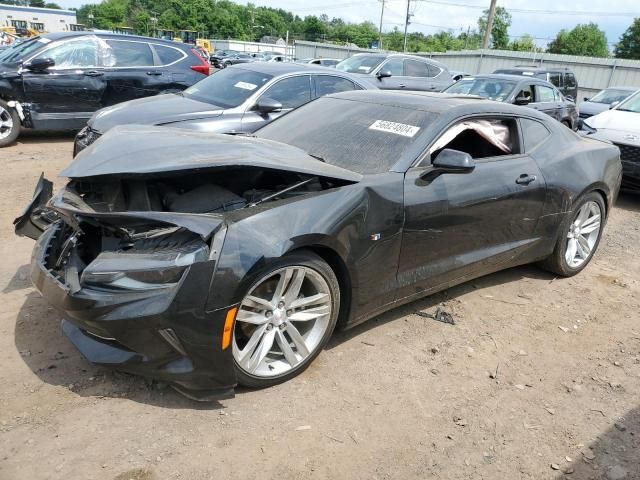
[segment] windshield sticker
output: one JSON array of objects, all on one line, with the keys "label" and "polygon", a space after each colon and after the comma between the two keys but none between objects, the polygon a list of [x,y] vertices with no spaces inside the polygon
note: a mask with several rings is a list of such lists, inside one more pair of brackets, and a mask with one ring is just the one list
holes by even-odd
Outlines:
[{"label": "windshield sticker", "polygon": [[40,43],[47,44],[51,42],[51,40],[47,38],[43,37],[40,37],[37,41]]},{"label": "windshield sticker", "polygon": [[526,72],[522,72],[522,75],[528,76],[532,76],[535,74],[532,72],[528,72],[524,71]]},{"label": "windshield sticker", "polygon": [[359,66],[358,69],[359,70],[363,71],[368,73],[370,71],[371,67],[365,66]]},{"label": "windshield sticker", "polygon": [[252,91],[256,89],[257,87],[257,85],[246,82],[240,81],[233,86],[235,87],[243,89]]},{"label": "windshield sticker", "polygon": [[413,138],[420,129],[420,127],[399,123],[388,121],[380,120],[376,120],[368,129],[391,133],[403,136]]}]

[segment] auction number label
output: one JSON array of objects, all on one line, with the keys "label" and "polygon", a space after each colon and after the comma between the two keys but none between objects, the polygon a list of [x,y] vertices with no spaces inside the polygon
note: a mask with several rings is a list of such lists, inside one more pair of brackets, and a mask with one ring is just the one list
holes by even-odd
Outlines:
[{"label": "auction number label", "polygon": [[420,127],[389,121],[381,120],[376,120],[368,129],[391,133],[407,137],[414,137],[416,133],[420,130]]}]

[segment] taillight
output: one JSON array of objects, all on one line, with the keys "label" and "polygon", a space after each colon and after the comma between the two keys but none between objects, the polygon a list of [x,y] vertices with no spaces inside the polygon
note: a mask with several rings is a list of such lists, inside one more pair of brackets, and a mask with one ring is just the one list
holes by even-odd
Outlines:
[{"label": "taillight", "polygon": [[206,60],[204,59],[196,49],[192,49],[193,54],[199,59],[201,63],[198,65],[191,66],[191,69],[199,73],[201,73],[207,76],[210,74],[210,67]]}]

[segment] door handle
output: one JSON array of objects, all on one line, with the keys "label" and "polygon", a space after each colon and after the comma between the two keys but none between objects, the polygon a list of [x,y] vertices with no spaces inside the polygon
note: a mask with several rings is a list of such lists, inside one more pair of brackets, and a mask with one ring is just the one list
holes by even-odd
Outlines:
[{"label": "door handle", "polygon": [[145,73],[150,76],[157,76],[162,75],[162,72],[158,71],[149,71]]},{"label": "door handle", "polygon": [[399,86],[398,84],[399,88],[404,88],[407,86],[404,84],[399,84]]},{"label": "door handle", "polygon": [[520,185],[528,185],[536,180],[536,176],[534,175],[522,174],[516,179],[516,183]]},{"label": "door handle", "polygon": [[89,71],[85,72],[85,76],[96,77],[105,75],[104,74],[104,72],[92,70],[93,71]]}]

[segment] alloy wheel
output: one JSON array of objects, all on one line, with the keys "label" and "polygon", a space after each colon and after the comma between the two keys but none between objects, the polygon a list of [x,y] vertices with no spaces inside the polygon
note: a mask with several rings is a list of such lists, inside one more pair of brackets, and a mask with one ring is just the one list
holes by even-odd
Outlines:
[{"label": "alloy wheel", "polygon": [[236,319],[232,348],[235,361],[240,369],[251,376],[265,378],[283,375],[302,364],[320,345],[330,324],[333,305],[330,289],[326,279],[318,272],[306,266],[289,266],[275,271],[262,278],[248,293],[241,302]]},{"label": "alloy wheel", "polygon": [[589,258],[598,240],[602,222],[602,213],[600,205],[594,201],[588,201],[581,207],[569,228],[565,253],[565,259],[568,266],[575,269],[583,265]]},{"label": "alloy wheel", "polygon": [[10,112],[6,109],[0,106],[0,139],[7,138],[11,133],[14,127],[13,119]]}]

